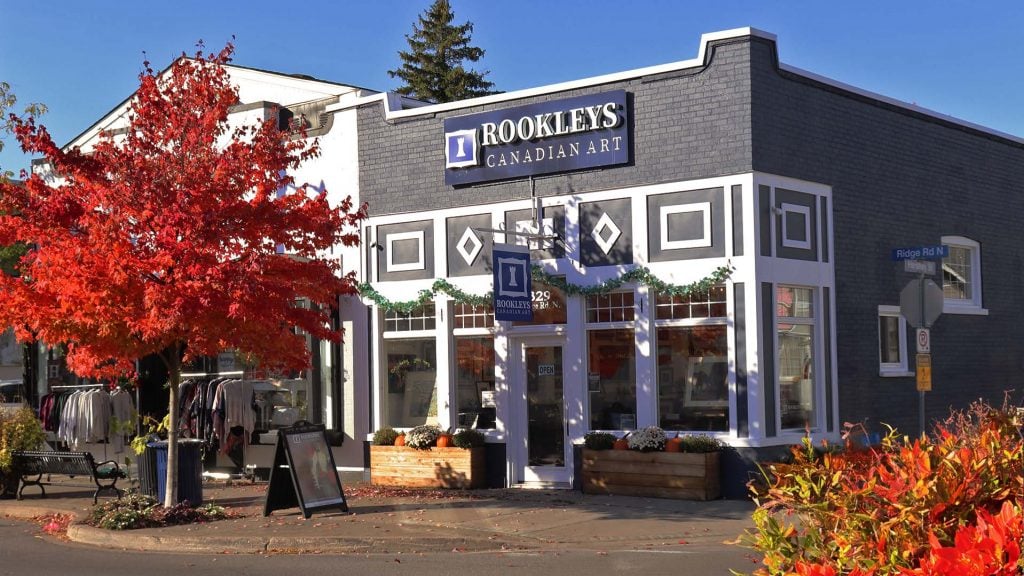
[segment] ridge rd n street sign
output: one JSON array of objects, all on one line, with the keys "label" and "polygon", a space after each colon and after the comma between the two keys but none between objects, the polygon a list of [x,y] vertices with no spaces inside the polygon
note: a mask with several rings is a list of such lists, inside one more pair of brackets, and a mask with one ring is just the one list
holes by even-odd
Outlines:
[{"label": "ridge rd n street sign", "polygon": [[892,261],[911,260],[934,259],[945,258],[949,256],[949,247],[945,245],[934,245],[930,246],[910,247],[892,249]]}]

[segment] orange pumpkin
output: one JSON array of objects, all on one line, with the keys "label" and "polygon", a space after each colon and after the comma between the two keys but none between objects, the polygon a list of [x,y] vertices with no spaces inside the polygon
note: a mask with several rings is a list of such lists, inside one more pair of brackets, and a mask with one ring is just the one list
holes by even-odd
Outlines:
[{"label": "orange pumpkin", "polygon": [[452,447],[452,436],[449,432],[444,432],[438,437],[437,442],[437,447],[442,448]]},{"label": "orange pumpkin", "polygon": [[406,444],[406,435],[403,433],[397,436],[394,443],[394,446],[405,446]]},{"label": "orange pumpkin", "polygon": [[630,433],[626,433],[623,437],[616,439],[613,444],[613,450],[629,450],[629,444],[627,439]]},{"label": "orange pumpkin", "polygon": [[671,452],[676,453],[681,452],[683,440],[679,436],[678,431],[674,437],[666,441],[665,448],[665,452]]}]

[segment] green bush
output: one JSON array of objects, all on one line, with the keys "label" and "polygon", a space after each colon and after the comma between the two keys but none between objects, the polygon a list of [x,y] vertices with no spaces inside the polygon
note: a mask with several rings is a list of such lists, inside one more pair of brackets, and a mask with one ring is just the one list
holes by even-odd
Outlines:
[{"label": "green bush", "polygon": [[585,433],[584,440],[584,447],[591,450],[611,450],[616,439],[617,439],[615,435],[607,432],[592,432]]},{"label": "green bush", "polygon": [[7,410],[0,408],[0,475],[5,475],[10,472],[14,452],[24,450],[35,450],[41,447],[46,439],[41,423],[31,408],[23,407],[15,410]]},{"label": "green bush", "polygon": [[486,441],[485,435],[480,431],[473,429],[461,429],[454,434],[452,440],[455,447],[466,449],[485,446]]},{"label": "green bush", "polygon": [[373,439],[373,445],[382,446],[393,446],[399,434],[399,432],[394,429],[389,427],[378,429],[374,434]]},{"label": "green bush", "polygon": [[85,520],[87,524],[100,528],[112,530],[125,530],[196,523],[227,518],[227,512],[223,507],[210,503],[197,507],[193,507],[185,501],[169,508],[163,508],[155,498],[139,493],[132,492],[117,500],[111,500],[94,506]]},{"label": "green bush", "polygon": [[104,529],[115,530],[124,530],[159,526],[153,518],[153,511],[159,504],[155,498],[139,493],[130,493],[119,499],[107,501],[97,505],[92,508],[86,520],[87,524]]},{"label": "green bush", "polygon": [[680,436],[680,451],[684,453],[708,453],[720,451],[724,448],[725,444],[717,438],[709,436],[689,434]]}]

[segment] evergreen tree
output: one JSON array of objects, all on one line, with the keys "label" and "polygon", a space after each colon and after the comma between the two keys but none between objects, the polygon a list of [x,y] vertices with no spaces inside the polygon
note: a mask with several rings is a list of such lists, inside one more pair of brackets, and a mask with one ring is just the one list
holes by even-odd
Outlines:
[{"label": "evergreen tree", "polygon": [[399,77],[405,84],[396,91],[417,99],[438,103],[446,102],[498,93],[492,90],[493,83],[483,78],[489,71],[479,72],[464,69],[463,61],[477,62],[484,54],[485,50],[469,45],[473,26],[470,21],[460,25],[452,25],[454,14],[448,0],[435,0],[428,10],[418,18],[419,24],[413,24],[413,35],[405,35],[411,50],[398,52],[402,62],[400,69],[387,71],[391,78]]}]

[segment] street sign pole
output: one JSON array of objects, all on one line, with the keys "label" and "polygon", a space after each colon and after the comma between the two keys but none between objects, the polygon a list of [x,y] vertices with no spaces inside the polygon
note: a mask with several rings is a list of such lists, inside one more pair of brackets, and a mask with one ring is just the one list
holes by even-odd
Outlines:
[{"label": "street sign pole", "polygon": [[[909,324],[927,331],[943,310],[944,296],[940,287],[930,280],[925,281],[925,276],[935,274],[941,259],[949,257],[949,247],[945,245],[930,245],[924,246],[894,248],[892,252],[892,261],[904,261],[904,271],[918,273],[917,286],[913,285],[916,280],[911,280],[900,293],[900,312]],[[922,340],[930,346],[927,352],[922,350],[921,335],[918,336],[918,351],[916,363],[917,388],[919,392],[919,423],[920,433],[923,437],[926,433],[925,408],[925,392],[931,391],[931,370],[930,335],[925,334]]]},{"label": "street sign pole", "polygon": [[[920,435],[922,438],[926,435],[925,420],[925,396],[926,392],[919,385],[919,425]],[[920,297],[921,317],[926,329],[930,328],[931,323],[927,321],[925,310],[925,299],[924,294],[925,290],[924,273],[921,273],[919,277],[920,283]],[[929,367],[929,386],[930,384],[930,365]]]}]

